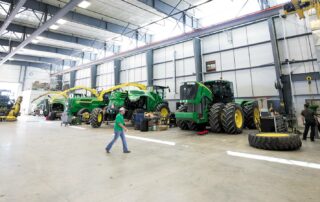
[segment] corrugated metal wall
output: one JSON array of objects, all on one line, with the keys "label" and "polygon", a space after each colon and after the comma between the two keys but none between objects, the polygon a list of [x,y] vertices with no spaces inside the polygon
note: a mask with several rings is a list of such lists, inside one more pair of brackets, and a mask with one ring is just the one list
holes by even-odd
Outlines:
[{"label": "corrugated metal wall", "polygon": [[144,84],[148,83],[147,82],[147,78],[146,61],[146,55],[147,54],[144,53],[133,56],[127,57],[121,60],[120,80],[120,83],[133,82],[138,82]]},{"label": "corrugated metal wall", "polygon": [[100,89],[106,89],[110,87],[114,86],[115,82],[114,81],[114,62],[112,61],[107,63],[106,63],[99,65],[98,64],[97,71],[97,82],[96,80],[97,88]]}]

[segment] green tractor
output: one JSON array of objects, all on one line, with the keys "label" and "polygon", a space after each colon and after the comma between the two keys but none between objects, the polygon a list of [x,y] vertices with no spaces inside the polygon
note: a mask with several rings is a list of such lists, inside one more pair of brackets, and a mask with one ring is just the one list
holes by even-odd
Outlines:
[{"label": "green tractor", "polygon": [[219,133],[224,132],[230,134],[240,134],[245,126],[250,129],[254,129],[259,125],[260,117],[260,113],[257,101],[253,100],[235,100],[234,97],[233,86],[232,82],[221,80],[213,80],[215,81],[197,82],[185,82],[180,88],[180,103],[181,105],[175,114],[178,126],[183,130],[196,130],[200,131],[205,129],[209,125],[212,132]]},{"label": "green tractor", "polygon": [[127,110],[124,116],[125,119],[129,119],[133,123],[135,122],[134,118],[136,113],[151,112],[159,112],[162,118],[168,118],[170,111],[167,103],[164,99],[165,95],[165,91],[169,87],[157,86],[153,86],[144,91],[144,89],[134,90],[121,91],[120,89],[112,92],[108,98],[108,106],[104,108],[99,107],[92,110],[90,123],[93,128],[97,128],[101,126],[103,120],[108,121],[114,120],[120,108],[123,107]]}]

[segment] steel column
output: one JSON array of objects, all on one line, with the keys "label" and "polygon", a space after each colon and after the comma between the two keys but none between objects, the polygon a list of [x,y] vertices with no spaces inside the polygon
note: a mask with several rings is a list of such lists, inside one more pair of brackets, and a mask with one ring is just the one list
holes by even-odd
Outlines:
[{"label": "steel column", "polygon": [[153,49],[146,51],[146,61],[147,69],[146,67],[147,71],[147,85],[149,86],[153,86],[153,65],[154,61],[153,54]]},{"label": "steel column", "polygon": [[277,39],[274,22],[274,20],[272,17],[268,19],[268,23],[270,36],[272,48],[273,55],[275,67],[276,79],[276,85],[278,89],[280,101],[282,103],[284,102],[283,91],[282,92],[281,73],[281,64],[278,47]]},{"label": "steel column", "polygon": [[24,91],[25,83],[26,79],[26,75],[28,66],[24,66],[24,71],[22,80],[22,84],[21,91]]},{"label": "steel column", "polygon": [[70,71],[70,88],[71,88],[75,87],[76,73],[76,71],[72,71],[71,73]]},{"label": "steel column", "polygon": [[120,76],[121,64],[121,60],[117,59],[115,60],[114,61],[114,81],[115,85],[119,85],[120,83]]},{"label": "steel column", "polygon": [[196,81],[201,82],[203,80],[202,75],[202,63],[201,46],[201,39],[199,38],[194,38],[193,41],[194,58],[195,62],[195,69],[196,77]]},{"label": "steel column", "polygon": [[95,65],[91,67],[91,88],[94,88],[94,90],[97,86],[96,82],[97,84],[97,69],[98,65]]}]

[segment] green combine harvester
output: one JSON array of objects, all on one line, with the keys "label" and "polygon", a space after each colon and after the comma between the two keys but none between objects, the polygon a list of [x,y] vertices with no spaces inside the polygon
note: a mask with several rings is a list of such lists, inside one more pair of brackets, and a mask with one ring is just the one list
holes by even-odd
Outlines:
[{"label": "green combine harvester", "polygon": [[219,133],[224,132],[230,134],[237,134],[241,133],[243,128],[246,127],[250,129],[254,129],[259,125],[260,119],[260,113],[257,101],[253,100],[235,100],[234,97],[233,86],[232,82],[221,80],[215,80],[213,81],[207,81],[203,83],[199,82],[185,82],[180,88],[180,103],[181,105],[175,114],[178,126],[183,130],[195,130],[199,131],[203,130],[209,125],[212,132]]},{"label": "green combine harvester", "polygon": [[103,121],[113,121],[119,111],[120,107],[124,107],[127,110],[123,118],[130,120],[134,125],[135,119],[134,121],[135,114],[139,113],[150,112],[159,112],[162,118],[168,118],[170,112],[167,101],[164,101],[165,91],[168,87],[158,86],[153,86],[146,89],[133,90],[121,91],[122,90],[113,91],[108,98],[108,106],[104,108],[100,107],[93,109],[91,116],[90,123],[93,128],[97,128],[100,127]]}]

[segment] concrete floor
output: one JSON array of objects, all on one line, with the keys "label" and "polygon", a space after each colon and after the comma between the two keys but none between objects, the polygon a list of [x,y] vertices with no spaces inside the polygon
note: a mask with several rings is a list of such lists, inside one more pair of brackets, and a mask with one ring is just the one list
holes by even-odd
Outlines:
[{"label": "concrete floor", "polygon": [[35,202],[86,201],[126,201],[161,201],[233,201],[237,202],[248,201],[320,201],[320,170],[311,168],[289,165],[230,156],[225,151],[241,152],[316,163],[320,164],[320,140],[314,143],[304,142],[301,150],[292,152],[276,152],[260,150],[249,147],[247,140],[247,130],[244,134],[235,136],[212,134],[204,136],[198,136],[188,131],[181,131],[177,128],[161,132],[141,133],[133,130],[129,131],[129,135],[174,142],[175,146],[128,138],[128,144],[132,154],[122,154],[121,145],[118,141],[110,154],[106,154],[104,150],[105,145],[112,137],[112,128],[106,125],[96,130],[84,125],[80,128],[60,127],[60,122],[47,122],[40,118],[30,117],[20,117],[18,122],[12,123],[0,123],[0,201],[30,201]]}]

